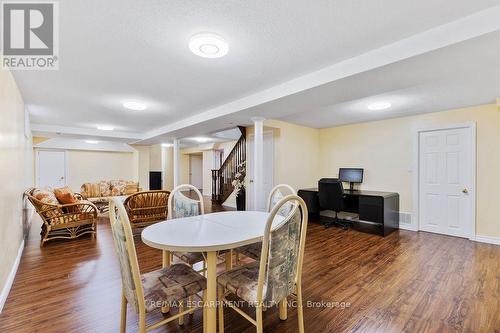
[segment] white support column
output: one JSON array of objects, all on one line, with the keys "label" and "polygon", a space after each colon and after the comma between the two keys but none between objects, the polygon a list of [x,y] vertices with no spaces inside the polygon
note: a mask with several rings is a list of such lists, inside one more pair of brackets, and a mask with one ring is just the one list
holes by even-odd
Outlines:
[{"label": "white support column", "polygon": [[264,195],[263,190],[264,185],[263,174],[263,159],[264,155],[263,150],[263,123],[265,119],[260,117],[256,117],[251,119],[254,123],[254,163],[253,167],[254,175],[253,173],[254,189],[254,204],[255,210],[263,210]]},{"label": "white support column", "polygon": [[180,185],[180,156],[179,143],[179,139],[174,139],[173,142],[173,184],[174,188],[179,185]]}]

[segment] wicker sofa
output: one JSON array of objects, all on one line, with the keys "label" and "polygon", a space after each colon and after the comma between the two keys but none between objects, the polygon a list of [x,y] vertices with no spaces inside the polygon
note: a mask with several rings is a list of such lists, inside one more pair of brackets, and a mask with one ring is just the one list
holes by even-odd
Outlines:
[{"label": "wicker sofa", "polygon": [[108,210],[110,197],[131,195],[140,191],[139,183],[125,180],[114,180],[106,181],[105,180],[95,183],[84,183],[81,187],[81,191],[80,193],[84,199],[89,201],[98,207],[100,213],[104,213]]},{"label": "wicker sofa", "polygon": [[[91,234],[94,238],[97,233],[97,222],[98,210],[96,206],[90,202],[85,200],[77,193],[73,193],[67,188],[53,190],[48,188],[44,189],[30,188],[24,194],[33,205],[43,222],[41,233],[41,247],[46,242],[53,239],[71,239],[79,237],[86,234]],[[74,203],[68,203],[64,204],[59,201],[54,192],[58,190],[65,190],[66,193],[70,193],[69,198]]]}]

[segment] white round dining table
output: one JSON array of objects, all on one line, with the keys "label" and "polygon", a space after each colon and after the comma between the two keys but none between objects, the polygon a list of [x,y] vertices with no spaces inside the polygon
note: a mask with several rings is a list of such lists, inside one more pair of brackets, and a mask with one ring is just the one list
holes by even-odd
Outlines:
[{"label": "white round dining table", "polygon": [[[141,233],[142,241],[149,246],[163,251],[163,268],[170,265],[170,251],[185,252],[201,252],[206,253],[206,270],[207,283],[206,298],[207,306],[204,332],[216,333],[216,304],[217,251],[227,250],[261,241],[263,237],[267,220],[269,216],[269,212],[247,211],[227,211],[162,221],[147,227]],[[277,214],[273,222],[273,226],[279,225],[284,218]],[[231,256],[229,256],[229,264],[225,268],[230,268]]]}]

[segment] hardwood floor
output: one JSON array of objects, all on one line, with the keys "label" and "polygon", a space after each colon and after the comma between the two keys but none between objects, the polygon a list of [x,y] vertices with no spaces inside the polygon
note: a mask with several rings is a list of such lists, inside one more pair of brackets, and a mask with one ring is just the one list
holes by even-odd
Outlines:
[{"label": "hardwood floor", "polygon": [[[311,220],[307,238],[303,280],[304,303],[309,306],[304,309],[306,332],[500,332],[500,246],[477,243],[463,239],[427,233],[400,231],[383,238],[350,230],[346,231],[335,228],[325,229]],[[43,248],[39,247],[39,224],[33,225],[13,287],[0,318],[0,332],[118,332],[120,316],[120,299],[121,283],[119,269],[107,218],[100,218],[97,240],[82,238],[77,240],[48,242]],[[264,312],[266,332],[295,332],[297,327],[296,311],[292,307],[287,321],[279,321],[277,308]],[[138,232],[135,238],[141,271],[146,272],[161,267],[161,252],[143,245]],[[202,332],[201,311],[197,311],[182,327],[175,321],[154,332]],[[255,332],[254,327],[228,308],[225,320],[226,332]],[[137,317],[129,307],[127,332],[137,332]],[[162,314],[154,311],[149,319],[158,319]],[[216,206],[211,210],[222,210]]]}]

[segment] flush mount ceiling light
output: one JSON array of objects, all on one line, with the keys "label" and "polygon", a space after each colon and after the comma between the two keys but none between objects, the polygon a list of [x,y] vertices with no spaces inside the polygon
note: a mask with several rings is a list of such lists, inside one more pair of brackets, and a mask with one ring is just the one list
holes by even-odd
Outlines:
[{"label": "flush mount ceiling light", "polygon": [[114,130],[114,127],[105,125],[101,126],[97,126],[97,129],[100,130],[106,131],[110,131]]},{"label": "flush mount ceiling light", "polygon": [[167,143],[162,143],[161,146],[164,147],[168,147],[166,148],[171,147],[173,146],[173,144]]},{"label": "flush mount ceiling light", "polygon": [[211,140],[210,138],[202,137],[196,137],[194,138],[191,139],[197,142],[202,143],[203,143],[207,142]]},{"label": "flush mount ceiling light", "polygon": [[146,104],[143,103],[139,101],[133,100],[122,101],[123,108],[124,107],[131,110],[137,111],[141,111],[146,109],[147,108]]},{"label": "flush mount ceiling light", "polygon": [[228,53],[229,49],[228,43],[220,36],[216,34],[210,33],[200,33],[191,37],[189,43],[189,47],[192,52],[196,55],[207,58],[219,58],[224,56]]},{"label": "flush mount ceiling light", "polygon": [[86,143],[91,144],[97,144],[100,142],[96,140],[85,140]]},{"label": "flush mount ceiling light", "polygon": [[375,102],[368,105],[368,109],[374,111],[379,110],[383,110],[391,107],[393,105],[389,102],[383,101],[379,102]]}]

